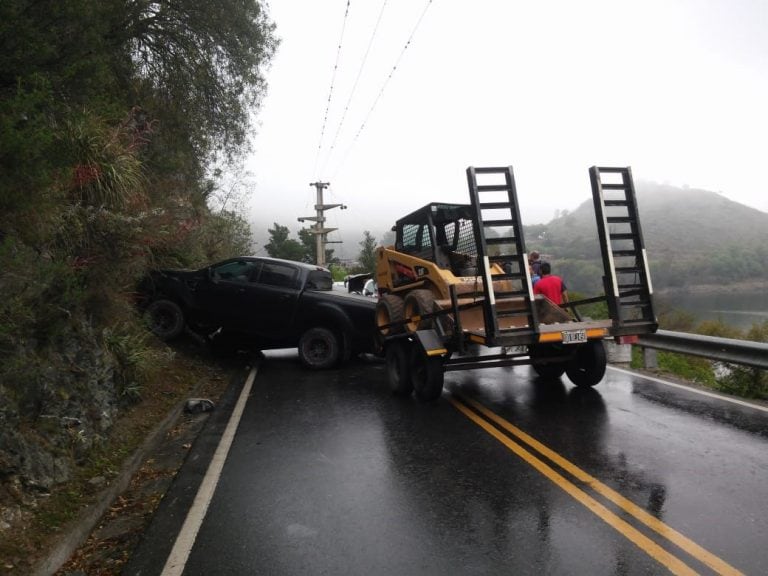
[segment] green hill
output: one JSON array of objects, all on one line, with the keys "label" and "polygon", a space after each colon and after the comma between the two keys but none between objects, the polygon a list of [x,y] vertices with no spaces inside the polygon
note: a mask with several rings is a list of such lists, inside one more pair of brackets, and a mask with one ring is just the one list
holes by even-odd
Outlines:
[{"label": "green hill", "polygon": [[[656,288],[713,284],[720,285],[735,285],[745,281],[768,280],[768,214],[730,200],[719,194],[706,190],[682,188],[640,181],[637,186],[638,203],[645,242],[651,267],[653,283]],[[552,261],[555,271],[563,276],[572,289],[588,292],[600,291],[602,272],[593,207],[590,199],[576,209],[544,225],[528,227],[526,233],[528,249],[541,251],[546,259]]]}]

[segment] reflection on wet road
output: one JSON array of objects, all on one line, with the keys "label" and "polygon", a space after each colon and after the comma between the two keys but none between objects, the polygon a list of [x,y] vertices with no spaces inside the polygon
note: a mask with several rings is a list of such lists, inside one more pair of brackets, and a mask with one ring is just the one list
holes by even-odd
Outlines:
[{"label": "reflection on wet road", "polygon": [[549,574],[762,573],[766,564],[768,473],[768,414],[612,370],[595,390],[574,389],[566,378],[556,383],[537,381],[527,367],[448,373],[444,395],[434,406],[390,396],[381,364],[360,362],[342,370],[317,374],[302,370],[293,354],[270,354],[258,373],[215,493],[188,560],[184,574]]},{"label": "reflection on wet road", "polygon": [[665,550],[606,507],[519,443],[518,440],[558,466],[588,488],[593,490],[662,536],[722,574],[737,574],[737,570],[660,521],[654,516],[633,503],[513,425],[473,400],[459,396],[451,401],[455,407],[526,462],[623,535],[675,574],[693,574],[697,573],[681,560]]}]

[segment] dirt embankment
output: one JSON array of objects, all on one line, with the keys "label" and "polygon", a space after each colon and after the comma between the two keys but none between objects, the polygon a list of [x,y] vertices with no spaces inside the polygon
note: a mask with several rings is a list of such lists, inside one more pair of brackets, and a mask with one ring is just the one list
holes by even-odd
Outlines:
[{"label": "dirt embankment", "polygon": [[[96,541],[91,540],[72,557],[65,572],[80,574],[118,574],[168,484],[172,479],[199,427],[204,414],[191,418],[182,414],[181,407],[189,397],[211,398],[215,403],[224,392],[236,367],[244,362],[215,357],[204,347],[187,341],[175,348],[172,359],[153,381],[142,388],[139,402],[112,414],[109,429],[102,430],[98,441],[75,460],[59,449],[57,459],[67,459],[68,474],[44,485],[29,482],[22,467],[14,475],[12,467],[4,470],[11,473],[0,477],[0,574],[31,574],[60,550],[68,548],[61,542],[68,540],[73,543],[72,533],[79,531],[87,536],[98,516],[93,517],[93,510],[103,505],[107,510]],[[151,455],[143,460],[138,457],[146,449],[147,439],[159,431],[158,444],[168,455]],[[119,483],[130,481],[130,488],[110,504],[110,495]],[[23,435],[26,429],[22,424],[17,431]],[[73,411],[79,422],[86,419]],[[83,411],[89,406],[83,401]]]}]

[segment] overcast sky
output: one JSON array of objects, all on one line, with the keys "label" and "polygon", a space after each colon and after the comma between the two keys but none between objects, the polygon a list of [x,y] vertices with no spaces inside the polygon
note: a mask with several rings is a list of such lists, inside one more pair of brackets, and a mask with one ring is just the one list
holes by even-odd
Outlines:
[{"label": "overcast sky", "polygon": [[[297,217],[314,215],[315,189],[308,184],[319,179],[331,183],[324,202],[346,204],[348,209],[327,211],[328,225],[357,235],[366,228],[378,236],[398,217],[432,201],[467,202],[466,166],[513,165],[524,223],[548,222],[557,210],[571,210],[590,197],[588,167],[592,165],[631,166],[636,178],[706,189],[768,212],[768,2],[761,0],[566,1],[516,2],[500,0],[351,0],[345,25],[346,0],[272,0],[269,9],[282,43],[266,76],[270,86],[258,115],[253,154],[246,163],[251,189],[249,208],[259,238],[274,221],[298,231]],[[360,250],[356,243],[335,246],[338,255],[352,257]]]}]

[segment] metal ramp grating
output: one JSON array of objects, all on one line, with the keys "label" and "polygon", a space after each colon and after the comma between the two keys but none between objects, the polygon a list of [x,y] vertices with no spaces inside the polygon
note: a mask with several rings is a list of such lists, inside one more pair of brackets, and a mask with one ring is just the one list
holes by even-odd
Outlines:
[{"label": "metal ramp grating", "polygon": [[[478,272],[482,276],[484,298],[490,305],[484,307],[485,332],[488,345],[492,346],[506,343],[505,336],[536,333],[538,325],[526,250],[512,166],[500,167],[467,168],[467,178],[472,208],[477,226],[474,232],[478,255]],[[504,273],[492,275],[491,270],[494,265],[500,266]],[[515,300],[515,306],[498,306],[499,302],[507,303]]]},{"label": "metal ramp grating", "polygon": [[638,216],[635,190],[630,167],[593,167],[589,169],[599,238],[604,264],[604,287],[610,315],[613,320],[615,334],[619,335],[623,332],[635,334],[645,325],[655,328],[657,324],[652,301],[652,289],[645,246]]}]

